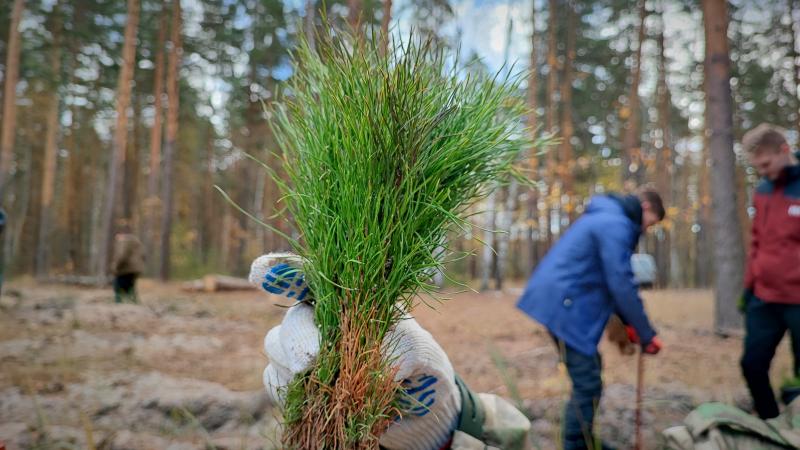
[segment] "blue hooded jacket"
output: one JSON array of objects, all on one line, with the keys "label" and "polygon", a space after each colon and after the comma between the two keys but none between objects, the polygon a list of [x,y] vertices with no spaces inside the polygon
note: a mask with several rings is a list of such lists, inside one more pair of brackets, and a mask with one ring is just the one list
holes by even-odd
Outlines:
[{"label": "blue hooded jacket", "polygon": [[656,334],[647,318],[631,266],[631,257],[641,235],[642,211],[639,199],[634,196],[613,195],[593,197],[585,212],[561,237],[535,269],[517,305],[524,312],[547,327],[552,334],[580,353],[590,356],[595,355],[606,324],[612,313],[618,314],[625,323],[633,326],[643,343],[648,344]]}]

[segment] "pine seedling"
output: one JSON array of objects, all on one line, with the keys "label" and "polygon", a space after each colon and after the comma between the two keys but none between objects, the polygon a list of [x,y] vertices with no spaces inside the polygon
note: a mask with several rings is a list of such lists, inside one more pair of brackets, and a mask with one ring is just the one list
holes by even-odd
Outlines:
[{"label": "pine seedling", "polygon": [[287,178],[274,177],[282,190],[286,214],[293,220],[300,237],[291,243],[304,259],[304,272],[314,294],[316,322],[321,332],[321,349],[314,368],[291,383],[286,392],[284,445],[289,448],[316,449],[377,449],[379,436],[398,414],[396,395],[400,387],[380,350],[385,334],[410,310],[418,293],[431,290],[430,277],[442,264],[441,256],[448,233],[460,228],[469,207],[511,174],[516,158],[531,145],[521,121],[526,111],[517,95],[517,80],[461,73],[432,42],[412,39],[395,43],[385,55],[371,42],[336,31],[319,37],[315,51],[302,41],[293,56],[296,70],[282,100],[274,103],[270,113]]}]

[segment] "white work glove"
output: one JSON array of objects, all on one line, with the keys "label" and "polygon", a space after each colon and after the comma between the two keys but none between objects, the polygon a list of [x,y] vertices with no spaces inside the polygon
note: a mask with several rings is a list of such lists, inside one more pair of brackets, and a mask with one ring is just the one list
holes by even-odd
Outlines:
[{"label": "white work glove", "polygon": [[[438,450],[449,441],[457,424],[461,408],[461,400],[452,366],[444,351],[427,331],[425,331],[412,317],[400,321],[387,335],[382,346],[382,353],[396,370],[395,380],[402,383],[405,392],[398,401],[403,409],[400,416],[380,438],[380,445],[388,449],[419,450]],[[270,330],[264,338],[264,349],[270,361],[264,372],[263,381],[269,395],[279,404],[283,404],[286,386],[295,376],[308,370],[314,363],[320,347],[320,334],[314,322],[314,307],[304,302],[298,302],[288,310],[281,324]],[[255,260],[251,268],[250,282],[269,293],[287,295],[293,292],[292,299],[304,292],[309,295],[301,271],[302,261],[293,254],[271,254],[262,256]]]}]

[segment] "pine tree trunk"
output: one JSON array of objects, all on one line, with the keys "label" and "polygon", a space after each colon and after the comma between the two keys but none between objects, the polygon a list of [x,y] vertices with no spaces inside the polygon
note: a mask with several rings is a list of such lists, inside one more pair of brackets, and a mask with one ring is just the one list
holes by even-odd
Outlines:
[{"label": "pine tree trunk", "polygon": [[0,133],[0,203],[6,198],[4,194],[6,186],[9,182],[11,166],[13,161],[13,156],[16,132],[16,87],[19,75],[20,43],[20,32],[19,27],[24,7],[24,0],[14,0],[9,28],[9,33],[6,50],[6,58],[4,78],[3,112],[2,129]]},{"label": "pine tree trunk", "polygon": [[[666,78],[667,67],[665,54],[663,9],[660,13],[660,27],[657,41],[659,54],[658,63],[657,97],[659,130],[661,130],[661,136],[660,143],[656,140],[656,187],[667,207],[671,206],[673,200],[672,187],[674,176],[674,170],[672,150],[670,118],[671,96]],[[671,266],[671,255],[672,241],[671,237],[674,230],[674,222],[663,230],[663,234],[658,241],[657,252],[659,279],[659,286],[666,287],[670,280]]]},{"label": "pine tree trunk", "polygon": [[50,65],[53,75],[50,98],[46,115],[46,129],[40,209],[38,242],[36,252],[35,272],[38,278],[47,275],[48,270],[49,242],[50,226],[54,218],[52,201],[55,187],[55,178],[57,158],[57,143],[59,131],[59,114],[60,98],[58,88],[61,77],[61,50],[62,46],[61,37],[62,23],[59,17],[59,8],[58,4],[53,8],[54,22],[51,32],[53,37],[50,55]]},{"label": "pine tree trunk", "polygon": [[484,226],[482,242],[481,277],[480,290],[485,291],[489,289],[489,281],[492,275],[492,271],[494,255],[494,232],[496,221],[497,189],[495,185],[487,199],[485,215],[486,215]]},{"label": "pine tree trunk", "polygon": [[797,115],[796,132],[800,134],[800,54],[798,51],[798,35],[800,35],[800,20],[794,17],[800,14],[800,0],[790,0],[789,10],[789,14],[792,19],[791,22],[790,31],[792,36],[790,53],[793,63],[792,67],[794,83],[794,99],[796,100],[795,107],[795,112]]},{"label": "pine tree trunk", "polygon": [[716,266],[715,295],[715,329],[720,332],[741,327],[741,318],[736,306],[742,286],[744,255],[741,239],[741,224],[738,216],[735,180],[735,157],[733,149],[732,102],[730,83],[730,62],[727,37],[728,15],[726,0],[702,0],[703,13],[706,36],[705,65],[706,108],[709,120],[706,126],[713,169],[711,174]]},{"label": "pine tree trunk", "polygon": [[383,0],[383,13],[381,27],[381,50],[384,55],[388,52],[389,40],[389,26],[391,21],[392,13],[392,0]]},{"label": "pine tree trunk", "polygon": [[315,49],[315,4],[314,0],[306,0],[305,8],[304,27],[305,38],[307,39],[310,48],[313,50]]},{"label": "pine tree trunk", "polygon": [[623,179],[626,190],[632,190],[643,182],[644,170],[641,150],[640,115],[640,101],[638,93],[641,74],[642,49],[645,36],[646,0],[639,0],[638,6],[639,12],[639,21],[637,47],[631,69],[631,83],[628,98],[628,118],[625,125],[624,142],[624,156]]},{"label": "pine tree trunk", "polygon": [[[67,268],[70,273],[76,273],[79,269],[79,263],[85,259],[80,257],[82,238],[82,228],[80,225],[80,203],[79,199],[80,191],[79,181],[80,177],[80,165],[78,159],[80,153],[77,147],[75,138],[76,128],[76,121],[73,121],[65,143],[68,150],[68,154],[66,162],[65,197],[66,206],[64,210],[67,226],[66,225],[67,235],[73,237],[67,240]],[[71,107],[72,117],[76,117],[76,107]]]},{"label": "pine tree trunk", "polygon": [[575,44],[577,31],[576,16],[573,3],[569,1],[565,3],[567,10],[567,29],[566,50],[561,81],[561,102],[562,106],[561,113],[561,135],[560,176],[564,187],[563,192],[567,197],[565,208],[571,223],[574,218],[574,202],[573,172],[574,168],[572,140],[574,132],[574,126],[572,114],[572,92],[573,70],[576,55]]},{"label": "pine tree trunk", "polygon": [[122,186],[122,217],[129,226],[133,227],[136,223],[136,206],[139,202],[138,193],[139,186],[140,160],[139,150],[140,146],[139,137],[139,132],[141,128],[142,103],[141,97],[137,95],[132,101],[132,129],[131,138],[126,146],[126,162],[123,173],[124,176]]},{"label": "pine tree trunk", "polygon": [[[533,134],[532,139],[536,140],[538,123],[537,117],[538,101],[538,71],[537,42],[535,25],[536,11],[536,2],[531,0],[531,9],[530,64],[528,82],[528,105],[529,109],[528,126]],[[524,270],[529,273],[538,261],[539,221],[538,207],[539,191],[538,187],[530,188],[527,204],[527,219],[528,229],[526,233],[526,251],[528,262]],[[539,157],[536,153],[536,149],[532,149],[529,158],[529,164],[531,175],[540,178]]]},{"label": "pine tree trunk", "polygon": [[107,273],[107,267],[109,260],[109,251],[115,226],[114,220],[119,210],[120,188],[120,172],[124,169],[127,134],[127,114],[130,103],[132,82],[136,55],[136,37],[139,18],[139,0],[127,0],[127,18],[124,35],[123,61],[119,76],[118,83],[116,106],[116,120],[111,153],[109,160],[109,172],[105,193],[106,197],[101,222],[101,229],[96,270],[97,276],[102,276]]},{"label": "pine tree trunk", "polygon": [[204,171],[205,181],[203,184],[203,203],[206,207],[200,212],[201,225],[200,223],[201,235],[201,254],[203,263],[208,264],[210,259],[209,257],[213,247],[214,238],[215,222],[219,220],[218,214],[214,214],[213,182],[214,184],[214,157],[213,150],[214,130],[210,125],[207,132],[206,145],[206,152],[204,160]]},{"label": "pine tree trunk", "polygon": [[161,250],[159,270],[159,277],[165,281],[169,279],[170,275],[171,234],[173,209],[173,175],[174,155],[176,151],[179,113],[179,65],[182,52],[181,39],[181,13],[180,0],[173,0],[170,46],[167,68],[167,81],[166,85],[168,101],[166,132],[166,140],[164,148],[164,169],[162,189],[162,199],[164,206],[162,211],[161,236]]},{"label": "pine tree trunk", "polygon": [[348,0],[348,16],[347,20],[349,25],[354,31],[356,33],[360,35],[361,33],[359,29],[359,23],[361,19],[361,12],[362,4],[361,0]]},{"label": "pine tree trunk", "polygon": [[155,273],[155,262],[158,261],[159,249],[156,244],[159,240],[159,233],[156,227],[159,222],[161,206],[161,200],[159,196],[159,184],[161,164],[161,155],[163,124],[163,104],[164,82],[165,46],[167,30],[168,4],[164,3],[161,8],[158,36],[155,48],[154,87],[153,93],[154,101],[154,115],[150,138],[149,174],[148,174],[146,199],[144,203],[144,244],[148,258],[149,273]]},{"label": "pine tree trunk", "polygon": [[[547,131],[553,135],[556,131],[556,123],[558,111],[558,105],[555,95],[558,84],[557,39],[557,16],[558,0],[549,0],[548,37],[548,53],[547,57],[548,75],[548,81],[546,95],[547,103],[546,126]],[[546,157],[545,180],[546,189],[545,202],[545,229],[547,246],[548,250],[552,243],[552,194],[556,161],[553,149],[548,149]]]}]

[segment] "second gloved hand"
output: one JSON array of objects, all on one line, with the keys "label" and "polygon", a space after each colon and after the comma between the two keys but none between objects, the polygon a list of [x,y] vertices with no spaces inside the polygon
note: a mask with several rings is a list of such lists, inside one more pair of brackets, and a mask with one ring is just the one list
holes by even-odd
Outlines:
[{"label": "second gloved hand", "polygon": [[[651,341],[646,344],[642,344],[642,350],[644,353],[654,355],[659,353],[663,347],[663,344],[659,337],[655,336]],[[640,343],[640,339],[634,328],[631,326],[626,326],[626,331],[628,335],[629,340],[634,343]]]}]

